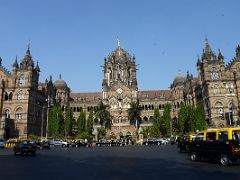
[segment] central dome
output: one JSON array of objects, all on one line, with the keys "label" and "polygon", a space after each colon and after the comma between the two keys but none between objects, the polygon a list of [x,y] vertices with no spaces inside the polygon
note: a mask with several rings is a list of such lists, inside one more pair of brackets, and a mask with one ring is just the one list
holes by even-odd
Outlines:
[{"label": "central dome", "polygon": [[132,58],[130,54],[122,48],[120,47],[119,47],[113,51],[108,57],[108,60],[125,61],[132,61]]}]

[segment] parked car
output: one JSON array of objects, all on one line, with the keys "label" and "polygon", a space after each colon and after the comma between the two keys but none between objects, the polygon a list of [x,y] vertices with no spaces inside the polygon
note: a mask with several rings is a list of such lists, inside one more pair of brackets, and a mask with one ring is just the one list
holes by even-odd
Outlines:
[{"label": "parked car", "polygon": [[109,146],[109,142],[105,139],[101,139],[95,144],[98,146]]},{"label": "parked car", "polygon": [[24,154],[28,154],[35,155],[36,153],[37,147],[35,143],[34,142],[25,140],[26,141],[22,141],[16,144],[13,149],[14,155],[18,155],[16,154],[19,153],[23,156]]},{"label": "parked car", "polygon": [[2,139],[0,139],[0,148],[4,148],[5,146],[5,141]]},{"label": "parked car", "polygon": [[69,143],[62,140],[50,140],[49,142],[50,146],[54,146],[55,148],[55,146],[68,147],[69,145]]}]

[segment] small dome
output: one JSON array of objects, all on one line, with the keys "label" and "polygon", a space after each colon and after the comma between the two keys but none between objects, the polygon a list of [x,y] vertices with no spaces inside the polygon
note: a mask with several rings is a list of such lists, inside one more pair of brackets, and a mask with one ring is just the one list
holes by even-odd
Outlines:
[{"label": "small dome", "polygon": [[67,83],[63,80],[61,78],[61,74],[59,78],[59,79],[54,82],[54,86],[58,89],[63,89],[68,88]]},{"label": "small dome", "polygon": [[176,85],[184,83],[185,79],[186,81],[186,76],[180,72],[179,72],[177,76],[175,78],[173,82],[173,85],[176,86]]}]

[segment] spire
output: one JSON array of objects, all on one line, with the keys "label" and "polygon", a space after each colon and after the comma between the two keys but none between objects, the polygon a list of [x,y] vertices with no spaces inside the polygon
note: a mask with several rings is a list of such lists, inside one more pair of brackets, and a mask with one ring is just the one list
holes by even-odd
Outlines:
[{"label": "spire", "polygon": [[59,78],[61,81],[62,77],[61,74],[59,74]]},{"label": "spire", "polygon": [[52,83],[52,76],[50,74],[50,80]]},{"label": "spire", "polygon": [[218,60],[223,60],[224,58],[220,50],[221,49],[218,49],[219,53],[218,51]]},{"label": "spire", "polygon": [[236,57],[239,58],[240,58],[240,45],[238,45],[236,49]]},{"label": "spire", "polygon": [[203,58],[208,59],[206,60],[211,60],[215,59],[214,53],[212,51],[210,46],[208,42],[208,40],[209,39],[205,38],[205,49],[203,51]]},{"label": "spire", "polygon": [[23,69],[33,68],[34,67],[34,63],[32,59],[32,57],[30,51],[30,44],[29,42],[27,50],[23,59],[21,63],[20,68]]},{"label": "spire", "polygon": [[39,72],[40,72],[40,67],[39,69],[38,61],[37,64],[35,68],[36,71]]},{"label": "spire", "polygon": [[11,66],[13,66],[13,68],[17,68],[18,69],[19,68],[17,55],[14,62],[15,63]]},{"label": "spire", "polygon": [[0,66],[2,66],[2,58],[0,56]]}]

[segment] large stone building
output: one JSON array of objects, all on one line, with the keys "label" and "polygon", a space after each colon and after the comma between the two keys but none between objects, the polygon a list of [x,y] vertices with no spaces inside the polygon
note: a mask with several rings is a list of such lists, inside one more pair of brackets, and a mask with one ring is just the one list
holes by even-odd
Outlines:
[{"label": "large stone building", "polygon": [[210,126],[216,127],[220,127],[228,125],[237,125],[239,122],[238,116],[239,118],[240,94],[240,46],[238,45],[236,49],[236,56],[225,66],[224,58],[219,49],[217,57],[212,50],[206,38],[205,47],[202,54],[202,58],[197,60],[198,77],[195,78],[188,76],[185,82],[184,99],[186,103],[196,104],[197,103],[202,103],[204,107],[205,113],[205,118],[207,122]]},{"label": "large stone building", "polygon": [[1,80],[0,87],[1,91],[0,92],[0,110],[1,114],[0,125],[0,137],[8,138],[18,136],[22,138],[27,138],[27,134],[34,134],[40,136],[45,132],[46,122],[46,109],[44,113],[44,107],[46,107],[46,101],[47,93],[50,92],[54,93],[54,88],[51,84],[51,81],[43,84],[39,84],[39,74],[40,70],[38,62],[35,67],[29,48],[28,48],[24,57],[22,61],[18,64],[17,57],[12,67],[12,72],[8,71],[2,64],[2,60],[0,60],[0,76]]},{"label": "large stone building", "polygon": [[[0,121],[0,136],[7,138],[14,136],[26,137],[30,134],[41,136],[46,134],[47,116],[48,107],[53,104],[60,103],[64,112],[69,104],[72,109],[74,114],[74,118],[77,119],[81,111],[85,111],[88,115],[91,110],[96,110],[98,105],[101,101],[105,104],[109,105],[112,117],[112,125],[111,130],[108,130],[107,135],[113,135],[117,137],[126,136],[134,136],[136,132],[136,125],[130,125],[127,111],[130,107],[130,103],[138,100],[143,110],[141,114],[141,127],[147,126],[151,126],[153,122],[154,109],[157,108],[162,115],[164,107],[167,103],[172,104],[172,124],[176,126],[178,113],[181,104],[193,104],[191,105],[203,104],[207,123],[214,127],[230,125],[236,125],[239,113],[240,79],[240,47],[238,46],[236,50],[236,57],[227,65],[225,65],[223,56],[219,50],[218,57],[212,51],[206,39],[205,47],[201,59],[197,59],[198,77],[195,78],[190,74],[183,75],[180,71],[172,83],[169,90],[152,90],[142,91],[138,89],[137,76],[137,71],[135,57],[131,55],[121,47],[119,40],[117,48],[104,59],[103,73],[102,92],[76,93],[71,93],[70,89],[67,84],[61,77],[53,83],[51,78],[43,83],[39,83],[39,75],[40,69],[37,63],[35,67],[29,48],[19,66],[16,58],[11,73],[2,66],[2,60],[0,63],[1,92],[0,101],[0,110],[2,114]],[[99,120],[95,118],[93,135],[97,133],[97,128],[102,126]]]}]

